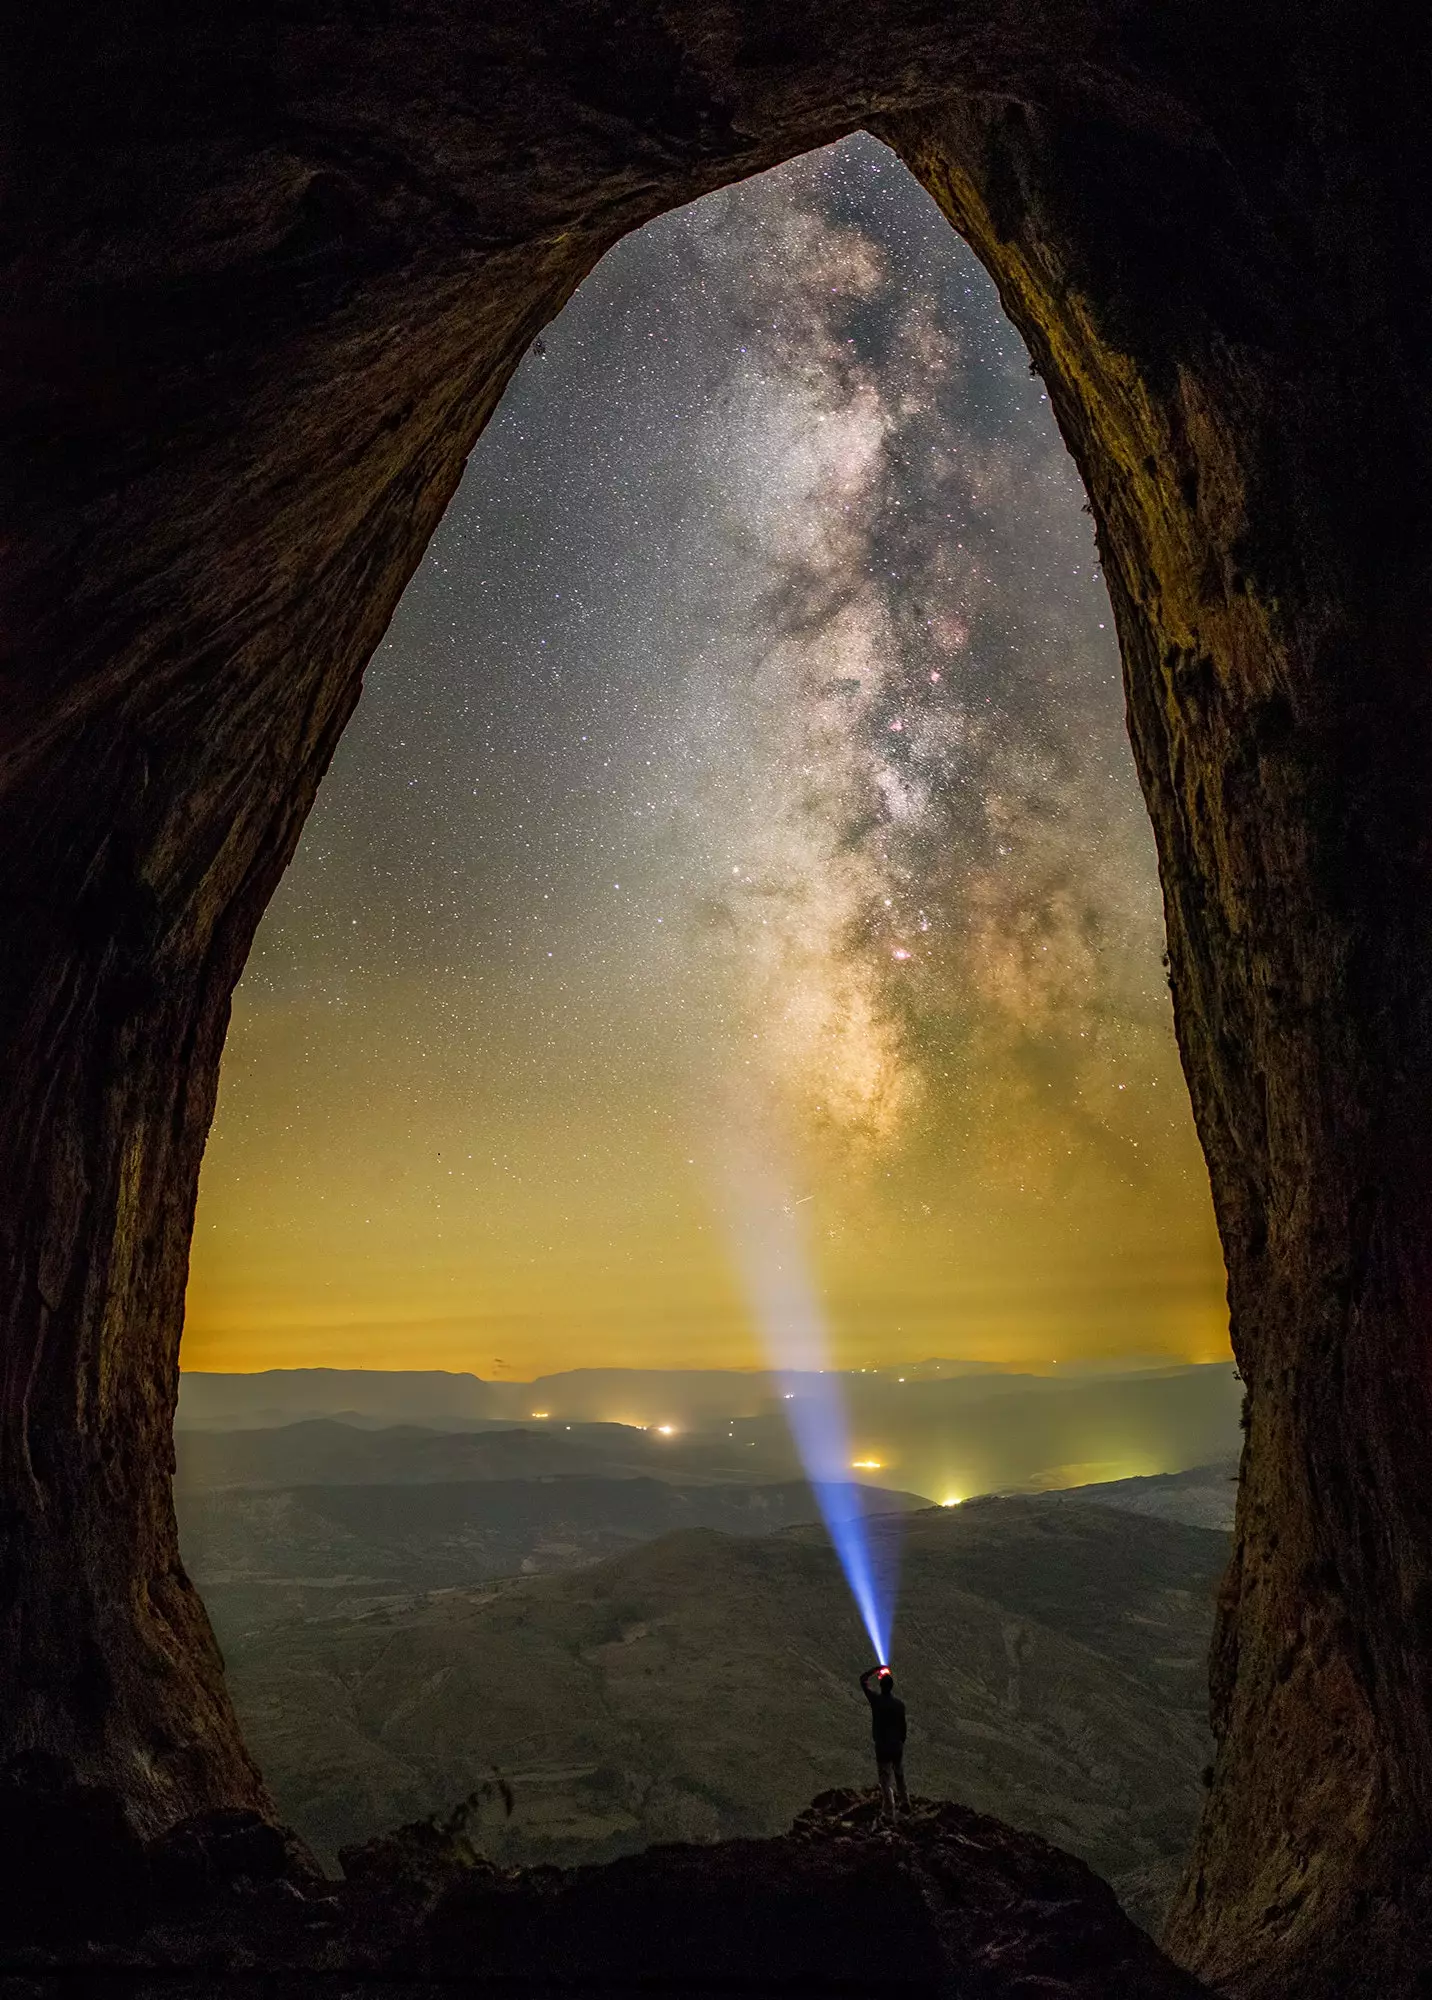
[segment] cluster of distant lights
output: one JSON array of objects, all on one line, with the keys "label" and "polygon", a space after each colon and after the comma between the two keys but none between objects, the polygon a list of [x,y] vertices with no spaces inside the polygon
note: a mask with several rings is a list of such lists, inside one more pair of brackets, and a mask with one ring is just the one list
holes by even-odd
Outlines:
[{"label": "cluster of distant lights", "polygon": [[[874,1456],[852,1460],[851,1469],[857,1471],[878,1471],[884,1469],[884,1462]],[[660,1436],[673,1436],[677,1434],[677,1426],[668,1423],[653,1426],[640,1424],[631,1427],[644,1431],[654,1430]],[[949,1495],[939,1503],[944,1508],[954,1508],[963,1504],[964,1495]],[[550,1419],[550,1410],[534,1411],[529,1412],[532,1420],[544,1421]],[[792,1400],[791,1396],[787,1395],[784,1400]]]},{"label": "cluster of distant lights", "polygon": [[[677,1435],[677,1427],[669,1423],[653,1426],[642,1423],[628,1426],[645,1432],[654,1430],[661,1436]],[[548,1421],[552,1413],[546,1410],[538,1411],[529,1412],[530,1420]]]}]

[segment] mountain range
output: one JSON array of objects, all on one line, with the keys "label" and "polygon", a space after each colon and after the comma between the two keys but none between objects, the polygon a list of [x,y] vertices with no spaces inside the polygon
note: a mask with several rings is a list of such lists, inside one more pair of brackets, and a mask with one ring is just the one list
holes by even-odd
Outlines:
[{"label": "mountain range", "polygon": [[[299,1370],[256,1376],[184,1376],[177,1433],[181,1453],[190,1454],[206,1433],[293,1427],[302,1418],[342,1422],[349,1431],[412,1426],[478,1438],[496,1429],[546,1430],[557,1442],[550,1470],[595,1471],[601,1469],[583,1450],[609,1455],[620,1433],[625,1469],[686,1479],[751,1478],[778,1483],[801,1478],[786,1413],[806,1392],[806,1379],[727,1371],[577,1371],[531,1384],[485,1383],[474,1377],[395,1372]],[[1225,1459],[1238,1450],[1242,1389],[1230,1365],[1019,1375],[940,1362],[842,1373],[838,1383],[848,1418],[852,1478],[942,1501],[995,1491],[1065,1487],[1178,1470]],[[317,1469],[287,1475],[291,1483],[331,1476]],[[442,1463],[443,1448],[433,1446],[428,1463]]]}]

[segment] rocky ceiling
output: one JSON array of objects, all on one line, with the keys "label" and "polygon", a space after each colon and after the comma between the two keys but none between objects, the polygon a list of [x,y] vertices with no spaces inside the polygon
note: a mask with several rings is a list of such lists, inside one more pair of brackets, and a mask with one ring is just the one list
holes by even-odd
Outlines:
[{"label": "rocky ceiling", "polygon": [[10,24],[5,98],[3,707],[0,711],[0,1528],[0,1754],[53,1751],[119,1793],[144,1832],[205,1804],[261,1804],[204,1614],[178,1562],[167,1476],[189,1233],[232,989],[386,622],[519,355],[614,239],[672,205],[865,125],[895,146],[994,274],[1086,480],[1123,647],[1130,729],[1161,855],[1177,1026],[1227,1256],[1234,1342],[1249,1394],[1240,1522],[1212,1670],[1219,1747],[1204,1824],[1170,1936],[1183,1961],[1236,1994],[1410,1993],[1426,1930],[1422,1883],[1432,1827],[1432,1262],[1432,837],[1429,705],[1429,26],[1341,1],[1218,0],[1179,10],[1116,0],[412,0],[60,3]]}]

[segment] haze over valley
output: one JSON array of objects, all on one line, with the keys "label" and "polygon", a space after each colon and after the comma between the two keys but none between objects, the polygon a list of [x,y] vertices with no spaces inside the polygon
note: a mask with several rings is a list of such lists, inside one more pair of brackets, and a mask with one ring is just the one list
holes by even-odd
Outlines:
[{"label": "haze over valley", "polygon": [[[813,1381],[753,1372],[592,1369],[513,1384],[439,1373],[302,1370],[239,1376],[185,1375],[178,1418],[180,1483],[211,1485],[364,1479],[359,1467],[379,1464],[378,1449],[353,1435],[361,1426],[406,1421],[420,1433],[385,1447],[386,1476],[399,1481],[609,1471],[688,1479],[789,1481],[803,1475],[790,1430],[791,1403],[815,1395]],[[1073,1485],[1175,1470],[1226,1456],[1237,1445],[1241,1388],[1230,1365],[1109,1371],[1052,1370],[1038,1377],[945,1361],[843,1373],[836,1378],[849,1415],[851,1480],[873,1486],[897,1486],[941,1503],[991,1491]],[[206,1435],[338,1418],[346,1431],[227,1440]],[[484,1432],[517,1428],[525,1439],[482,1442]]]}]

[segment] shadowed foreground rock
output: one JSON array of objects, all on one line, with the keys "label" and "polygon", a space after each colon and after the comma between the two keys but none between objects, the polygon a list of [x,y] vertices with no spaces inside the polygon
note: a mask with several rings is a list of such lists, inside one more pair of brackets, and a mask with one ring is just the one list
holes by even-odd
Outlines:
[{"label": "shadowed foreground rock", "polygon": [[1041,1841],[953,1803],[921,1803],[895,1836],[883,1830],[871,1795],[832,1791],[819,1797],[788,1833],[773,1840],[656,1848],[600,1868],[471,1874],[444,1894],[424,1928],[425,1969],[449,1977],[472,1965],[479,1950],[487,1972],[505,1981],[529,1981],[535,1964],[553,1984],[673,1991],[876,1991],[983,1996],[1128,1996],[1189,2000],[1207,1990],[1173,1966],[1121,1912],[1111,1890],[1082,1863]]},{"label": "shadowed foreground rock", "polygon": [[[50,1910],[44,1942],[9,1946],[3,1984],[9,1994],[65,1989],[135,1995],[310,1991],[315,1978],[344,1991],[378,1985],[418,1999],[462,1984],[506,1994],[629,1993],[714,1995],[877,1994],[1004,2000],[1196,2000],[1208,1990],[1177,1968],[1123,1915],[1110,1888],[1082,1863],[1040,1840],[955,1804],[922,1802],[893,1835],[880,1824],[873,1793],[826,1792],[779,1838],[656,1848],[599,1868],[503,1870],[465,1856],[459,1824],[420,1823],[345,1856],[349,1877],[340,1888],[309,1875],[291,1847],[287,1874],[280,1867],[282,1836],[236,1815],[212,1815],[148,1846],[149,1881],[137,1856],[131,1863],[131,1932],[111,1903],[86,1908],[105,1933],[85,1946],[56,1933]],[[94,1800],[72,1800],[94,1819]]]}]

